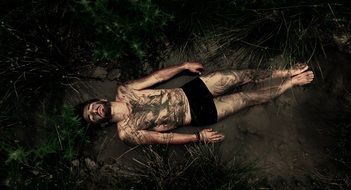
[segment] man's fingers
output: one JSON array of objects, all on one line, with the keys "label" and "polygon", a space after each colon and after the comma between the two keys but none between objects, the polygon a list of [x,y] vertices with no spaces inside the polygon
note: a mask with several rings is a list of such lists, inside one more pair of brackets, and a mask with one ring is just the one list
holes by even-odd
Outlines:
[{"label": "man's fingers", "polygon": [[194,73],[200,74],[204,71],[204,67],[201,63],[195,62],[186,62],[188,65],[188,70]]},{"label": "man's fingers", "polygon": [[204,71],[204,67],[202,66],[200,66],[200,67],[196,69],[196,70],[200,72]]},{"label": "man's fingers", "polygon": [[215,131],[211,128],[206,128],[208,129],[203,129],[202,135],[203,139],[204,142],[211,143],[222,141],[224,139],[224,135],[223,134],[218,132],[219,131]]},{"label": "man's fingers", "polygon": [[223,135],[219,134],[217,135],[213,135],[212,137],[213,139],[225,137]]},{"label": "man's fingers", "polygon": [[221,140],[222,140],[226,137],[223,135],[219,136],[221,137],[215,138]]},{"label": "man's fingers", "polygon": [[198,69],[197,72],[200,76],[201,75],[203,70],[204,69]]},{"label": "man's fingers", "polygon": [[222,138],[218,138],[212,139],[212,142],[220,142],[224,140],[224,137],[220,137]]},{"label": "man's fingers", "polygon": [[212,133],[217,134],[222,134],[220,132],[216,131],[212,131]]},{"label": "man's fingers", "polygon": [[212,136],[221,135],[223,134],[220,134],[220,133],[216,131],[212,131],[211,134]]},{"label": "man's fingers", "polygon": [[203,68],[197,68],[190,71],[196,73],[198,74],[200,74],[205,70]]},{"label": "man's fingers", "polygon": [[219,142],[224,140],[224,138],[218,138],[214,140],[216,141],[214,142]]},{"label": "man's fingers", "polygon": [[220,137],[225,136],[223,134],[216,132],[215,134],[214,132],[211,136],[211,137],[216,138],[216,137]]}]

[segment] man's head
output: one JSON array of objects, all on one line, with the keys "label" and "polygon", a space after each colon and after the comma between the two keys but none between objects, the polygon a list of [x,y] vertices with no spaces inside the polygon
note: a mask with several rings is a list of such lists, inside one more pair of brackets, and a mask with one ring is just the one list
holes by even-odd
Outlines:
[{"label": "man's head", "polygon": [[80,114],[84,119],[86,122],[96,124],[107,122],[112,118],[111,111],[111,104],[109,101],[102,99],[92,99],[82,103],[77,106],[79,110]]}]

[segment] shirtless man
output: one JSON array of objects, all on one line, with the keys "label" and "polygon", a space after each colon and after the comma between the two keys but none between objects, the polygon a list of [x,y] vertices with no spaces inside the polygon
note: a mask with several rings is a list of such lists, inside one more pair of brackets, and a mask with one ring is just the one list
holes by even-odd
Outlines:
[{"label": "shirtless man", "polygon": [[[149,89],[152,85],[168,80],[182,71],[187,70],[194,73],[200,74],[203,69],[203,65],[195,62],[186,62],[181,64],[159,70],[142,78],[132,81],[118,87],[115,101],[99,100],[91,100],[82,104],[83,118],[88,122],[92,123],[113,122],[117,123],[117,129],[119,138],[126,142],[136,144],[182,144],[201,141],[208,143],[218,142],[224,140],[224,135],[211,129],[206,129],[194,134],[185,134],[168,132],[180,126],[192,125],[199,126],[210,125],[246,107],[267,102],[272,99],[282,94],[287,90],[295,86],[307,84],[313,80],[314,76],[313,71],[308,71],[308,65],[299,63],[295,65],[289,70],[277,70],[269,72],[265,71],[247,70],[225,70],[213,72],[196,78],[188,83],[179,88],[169,89]],[[267,87],[256,90],[229,94],[224,94],[230,89],[237,85],[241,85],[252,82],[260,82],[272,78],[285,78],[283,83],[276,85],[271,84]]]}]

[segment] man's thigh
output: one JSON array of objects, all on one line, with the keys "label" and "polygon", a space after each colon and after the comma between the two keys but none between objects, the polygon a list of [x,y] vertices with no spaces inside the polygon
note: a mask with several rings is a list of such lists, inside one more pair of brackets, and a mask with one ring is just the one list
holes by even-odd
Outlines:
[{"label": "man's thigh", "polygon": [[238,92],[240,93],[235,93],[227,95],[215,97],[214,100],[217,112],[217,116],[218,120],[220,120],[242,109],[251,105],[252,105],[252,103],[245,92]]},{"label": "man's thigh", "polygon": [[239,75],[240,71],[232,70],[223,70],[219,71],[216,71],[205,75],[200,77],[200,78],[205,84],[213,96],[218,96],[223,94],[236,85],[237,85],[242,82],[241,81]]}]

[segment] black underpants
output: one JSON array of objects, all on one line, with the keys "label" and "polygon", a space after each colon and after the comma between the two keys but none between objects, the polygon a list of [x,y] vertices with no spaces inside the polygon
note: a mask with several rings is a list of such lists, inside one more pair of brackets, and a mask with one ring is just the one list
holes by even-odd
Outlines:
[{"label": "black underpants", "polygon": [[188,99],[190,107],[191,117],[191,121],[190,125],[197,126],[211,125],[217,122],[217,110],[214,103],[213,98],[214,98],[202,80],[198,77],[193,80],[187,83],[181,87],[186,95]]}]

